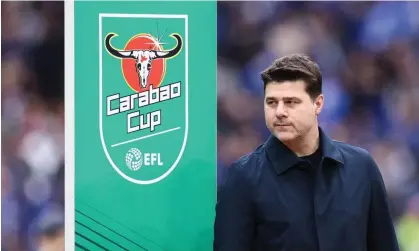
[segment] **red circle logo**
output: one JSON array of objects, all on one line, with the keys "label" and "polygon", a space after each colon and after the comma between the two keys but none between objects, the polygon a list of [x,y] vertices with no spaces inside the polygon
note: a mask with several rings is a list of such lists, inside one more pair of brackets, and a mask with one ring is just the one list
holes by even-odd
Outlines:
[{"label": "red circle logo", "polygon": [[147,91],[149,87],[158,88],[164,78],[166,67],[166,62],[164,58],[160,58],[152,59],[150,56],[150,51],[161,51],[163,50],[162,46],[158,43],[157,39],[149,34],[142,33],[135,36],[128,41],[124,49],[126,51],[135,51],[138,55],[138,59],[128,58],[123,58],[121,61],[122,72],[125,79],[130,88],[137,92]]}]

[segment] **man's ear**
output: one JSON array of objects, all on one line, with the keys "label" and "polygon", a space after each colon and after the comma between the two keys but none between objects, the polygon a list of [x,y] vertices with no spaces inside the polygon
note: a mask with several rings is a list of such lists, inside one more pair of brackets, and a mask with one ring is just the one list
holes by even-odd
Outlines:
[{"label": "man's ear", "polygon": [[316,99],[314,103],[315,105],[315,114],[318,115],[320,114],[323,108],[324,102],[324,95],[322,94],[320,94]]}]

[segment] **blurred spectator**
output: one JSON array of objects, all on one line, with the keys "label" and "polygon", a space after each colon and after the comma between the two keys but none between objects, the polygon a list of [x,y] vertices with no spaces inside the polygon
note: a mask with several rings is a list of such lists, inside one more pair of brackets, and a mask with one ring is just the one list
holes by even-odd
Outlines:
[{"label": "blurred spectator", "polygon": [[[2,25],[2,143],[2,193],[1,197],[2,215],[2,251],[41,250],[63,250],[63,225],[50,222],[64,222],[64,216],[64,118],[63,114],[64,78],[64,2],[3,2],[1,11]],[[53,241],[61,244],[62,248],[51,246]],[[52,205],[57,205],[53,211],[44,211]]]},{"label": "blurred spectator", "polygon": [[413,2],[218,2],[218,13],[218,101],[218,135],[219,183],[223,177],[223,169],[240,156],[249,152],[257,145],[265,141],[269,133],[265,128],[263,113],[263,86],[259,76],[260,72],[271,64],[274,59],[294,53],[307,53],[319,62],[323,75],[323,91],[325,95],[325,107],[320,117],[320,125],[337,140],[357,145],[370,151],[380,168],[386,185],[395,222],[400,222],[400,233],[404,251],[419,250],[417,242],[419,238],[417,213],[413,213],[417,200],[409,199],[419,190],[419,114],[416,110],[419,105],[419,3]]},{"label": "blurred spectator", "polygon": [[419,237],[418,239],[419,233],[419,194],[414,195],[416,196],[412,196],[408,202],[406,212],[401,218],[398,225],[398,237],[400,240],[402,251],[415,251],[419,250]]},{"label": "blurred spectator", "polygon": [[43,211],[35,222],[31,229],[34,234],[33,242],[34,246],[37,246],[39,250],[46,251],[64,251],[64,214],[63,210],[60,205],[55,205],[51,204],[43,210]]}]

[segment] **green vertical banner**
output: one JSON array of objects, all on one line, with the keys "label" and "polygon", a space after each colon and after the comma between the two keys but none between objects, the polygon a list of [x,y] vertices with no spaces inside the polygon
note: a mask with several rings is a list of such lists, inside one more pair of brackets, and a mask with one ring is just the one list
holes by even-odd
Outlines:
[{"label": "green vertical banner", "polygon": [[212,250],[214,210],[216,198],[216,2],[119,2],[75,1],[75,214],[75,250],[98,250],[201,251]]}]

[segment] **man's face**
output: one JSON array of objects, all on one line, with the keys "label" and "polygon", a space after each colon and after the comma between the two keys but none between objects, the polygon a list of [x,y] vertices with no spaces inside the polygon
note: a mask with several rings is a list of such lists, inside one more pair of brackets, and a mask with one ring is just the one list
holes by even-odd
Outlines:
[{"label": "man's face", "polygon": [[306,90],[305,91],[306,85],[304,81],[300,80],[296,81],[287,81],[279,83],[270,83],[266,85],[265,93],[264,108],[266,125],[273,135],[283,142],[292,141],[296,139],[303,138],[313,127],[317,127],[317,116],[320,112],[323,104],[323,95],[321,95],[313,102]]}]

